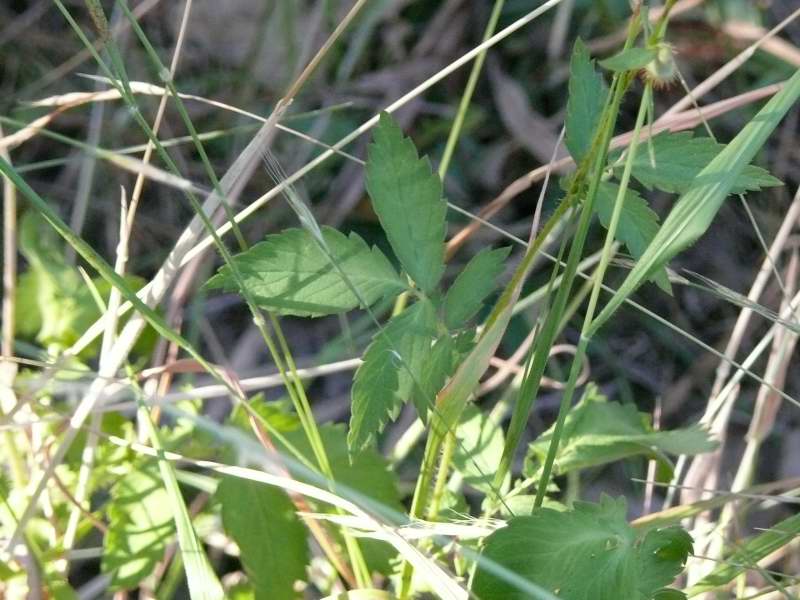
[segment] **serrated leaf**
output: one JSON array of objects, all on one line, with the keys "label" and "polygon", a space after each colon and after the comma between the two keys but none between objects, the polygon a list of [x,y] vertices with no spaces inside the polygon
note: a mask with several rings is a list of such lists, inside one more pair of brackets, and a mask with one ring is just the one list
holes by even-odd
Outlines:
[{"label": "serrated leaf", "polygon": [[478,311],[487,297],[495,290],[497,277],[503,272],[505,260],[510,252],[510,246],[493,250],[484,249],[477,253],[464,267],[446,293],[444,303],[445,324],[450,329],[454,329],[464,326]]},{"label": "serrated leaf", "polygon": [[[634,190],[627,188],[622,211],[616,232],[616,238],[625,245],[633,258],[638,261],[659,229],[658,216],[648,205],[646,201]],[[595,203],[595,207],[601,224],[607,229],[610,223],[616,199],[620,188],[617,184],[610,182],[602,182],[598,188]],[[652,278],[664,291],[671,293],[671,288],[666,271],[663,267]]]},{"label": "serrated leaf", "polygon": [[608,88],[602,77],[594,68],[594,62],[590,57],[589,52],[582,40],[577,39],[574,46],[570,65],[569,94],[567,105],[565,143],[574,160],[579,163],[587,153],[600,121],[602,112],[608,93]]},{"label": "serrated leaf", "polygon": [[501,427],[493,420],[474,406],[468,406],[464,411],[456,432],[457,443],[453,457],[453,464],[455,468],[463,477],[465,483],[487,495],[495,494],[500,490],[494,490],[492,485],[497,465],[500,460],[504,446],[504,436]]},{"label": "serrated leaf", "polygon": [[134,589],[143,579],[151,574],[158,562],[162,560],[167,546],[174,538],[175,529],[169,496],[164,487],[156,463],[142,463],[112,486],[108,509],[109,526],[104,538],[104,550],[100,570],[110,576],[110,590]]},{"label": "serrated leaf", "polygon": [[732,141],[703,168],[694,179],[692,187],[678,199],[648,248],[592,323],[586,334],[589,338],[604,324],[638,287],[677,254],[691,245],[707,230],[725,199],[755,156],[782,119],[800,96],[800,69],[786,83],[741,130]]},{"label": "serrated leaf", "polygon": [[373,141],[369,146],[366,167],[366,187],[377,215],[390,243],[402,266],[419,288],[429,295],[435,291],[444,269],[444,247],[446,205],[443,200],[441,180],[433,170],[427,157],[420,158],[412,141],[404,135],[398,124],[386,113],[382,113],[378,125],[374,130]]},{"label": "serrated leaf", "polygon": [[[704,181],[697,176],[726,146],[716,142],[710,137],[694,137],[692,132],[664,132],[655,136],[647,143],[651,144],[652,152],[643,148],[635,157],[631,174],[648,189],[656,188],[671,193],[684,193],[693,186]],[[746,165],[735,179],[730,194],[761,190],[762,188],[782,185],[781,181],[769,174],[765,169],[752,165]],[[611,160],[619,156],[617,152]],[[618,172],[623,167],[617,167]]]},{"label": "serrated leaf", "polygon": [[599,64],[610,71],[619,72],[642,69],[649,63],[656,58],[657,53],[655,49],[649,49],[638,47],[634,47],[622,50],[616,54],[606,59],[599,61]]},{"label": "serrated leaf", "polygon": [[351,415],[348,442],[351,452],[355,454],[368,445],[383,428],[387,421],[394,418],[404,403],[420,392],[420,379],[423,367],[430,357],[432,341],[436,334],[436,318],[431,303],[422,300],[393,318],[377,333],[364,353],[363,362],[356,372],[351,392]]},{"label": "serrated leaf", "polygon": [[[482,556],[492,560],[527,580],[556,594],[561,600],[650,600],[682,571],[691,543],[682,546],[683,553],[662,553],[663,548],[674,549],[677,535],[674,531],[652,530],[641,536],[627,523],[625,500],[602,497],[600,504],[576,502],[573,509],[561,512],[544,508],[536,509],[531,516],[512,518],[507,526],[488,536]],[[479,563],[472,591],[482,600],[527,600],[531,595],[520,590]]]},{"label": "serrated leaf", "polygon": [[252,585],[257,600],[293,600],[299,596],[294,590],[295,581],[305,579],[310,558],[306,535],[306,529],[297,516],[293,505],[284,491],[274,487],[235,477],[224,477],[219,484],[216,495],[220,502],[223,527],[239,547],[241,561]]},{"label": "serrated leaf", "polygon": [[456,359],[458,352],[454,340],[449,333],[440,336],[433,345],[428,359],[422,366],[420,377],[420,387],[422,393],[413,395],[414,402],[418,413],[423,421],[426,421],[427,413],[438,391],[442,388],[457,364]]},{"label": "serrated leaf", "polygon": [[[322,234],[329,256],[307,230],[294,228],[272,235],[234,258],[248,289],[259,305],[284,315],[315,316],[341,313],[376,302],[380,298],[401,292],[406,286],[386,257],[375,247],[370,248],[362,238],[353,232],[348,237],[334,228],[322,227]],[[238,291],[230,267],[225,265],[207,282],[206,287]]]},{"label": "serrated leaf", "polygon": [[[554,473],[560,475],[571,471],[604,464],[632,456],[658,456],[665,453],[675,455],[685,454],[692,455],[713,450],[716,445],[707,432],[698,427],[665,431],[653,431],[644,414],[640,413],[635,406],[611,402],[597,392],[595,386],[590,386],[581,400],[570,412],[565,421],[558,452],[554,465]],[[526,471],[532,475],[536,473],[546,457],[552,436],[552,427],[536,439],[529,447],[526,463]]]}]

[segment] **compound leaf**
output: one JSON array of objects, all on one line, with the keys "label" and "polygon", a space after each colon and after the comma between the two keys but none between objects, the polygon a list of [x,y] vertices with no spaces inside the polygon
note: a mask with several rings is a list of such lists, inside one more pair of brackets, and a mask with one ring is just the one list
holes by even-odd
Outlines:
[{"label": "compound leaf", "polygon": [[470,260],[459,274],[447,292],[444,301],[445,323],[449,329],[455,329],[461,327],[478,312],[487,296],[496,288],[496,279],[503,272],[504,262],[510,251],[509,247],[490,250],[485,248],[479,252]]},{"label": "compound leaf", "polygon": [[575,161],[580,162],[588,152],[592,140],[599,124],[605,102],[608,95],[608,88],[603,78],[595,69],[587,48],[581,40],[577,39],[575,43],[570,64],[569,93],[567,108],[565,142],[567,148]]},{"label": "compound leaf", "polygon": [[395,418],[403,403],[422,391],[420,385],[422,371],[430,356],[432,340],[436,335],[436,317],[430,302],[422,300],[390,320],[383,329],[377,332],[364,354],[362,364],[356,372],[351,392],[351,416],[348,442],[351,452],[355,453],[368,445],[383,428],[388,420]]},{"label": "compound leaf", "polygon": [[[323,247],[307,230],[294,228],[272,235],[234,258],[248,289],[259,305],[284,315],[317,316],[340,313],[372,304],[382,297],[399,293],[406,287],[387,258],[375,247],[370,248],[362,238],[353,232],[348,236],[330,227],[322,227]],[[230,267],[226,265],[206,285],[211,288],[222,288],[228,291],[238,291]]]},{"label": "compound leaf", "polygon": [[[651,600],[681,572],[692,545],[689,534],[677,527],[649,531],[642,536],[626,522],[626,504],[623,497],[616,500],[604,496],[599,504],[576,502],[573,509],[564,511],[538,507],[530,516],[512,518],[507,526],[496,531],[487,538],[482,557],[491,560],[531,583],[555,594],[562,600]],[[481,600],[526,600],[532,596],[498,575],[496,571],[479,563],[473,590]]]},{"label": "compound leaf", "polygon": [[[637,410],[635,406],[611,402],[597,392],[595,386],[590,386],[581,400],[567,416],[554,466],[554,473],[559,475],[579,469],[600,465],[633,456],[691,455],[711,451],[716,445],[707,432],[699,427],[665,431],[654,431],[644,415]],[[529,474],[535,474],[546,456],[552,435],[552,427],[536,439],[529,447],[526,469]]]},{"label": "compound leaf", "polygon": [[[683,193],[704,180],[697,180],[700,172],[726,147],[709,137],[694,137],[692,132],[681,132],[673,133],[665,132],[654,136],[650,142],[652,151],[641,151],[634,159],[632,174],[642,185],[649,189],[655,188],[671,193]],[[745,165],[736,177],[729,193],[733,194],[759,190],[763,188],[782,185],[781,181],[769,174],[765,169],[752,165]]]},{"label": "compound leaf", "polygon": [[[620,217],[616,232],[616,238],[625,245],[633,258],[637,260],[641,257],[649,244],[659,229],[658,216],[648,205],[646,201],[634,190],[627,188]],[[598,189],[595,206],[600,222],[605,228],[609,226],[619,188],[615,183],[607,182],[602,182]],[[653,275],[652,280],[668,293],[672,290],[664,267]]]},{"label": "compound leaf", "polygon": [[383,113],[374,132],[373,142],[369,145],[366,169],[366,187],[377,215],[390,243],[402,266],[414,282],[428,295],[434,292],[444,270],[444,247],[446,206],[442,194],[442,185],[438,175],[432,169],[427,157],[420,158],[412,141],[403,135],[401,128],[387,113]]}]

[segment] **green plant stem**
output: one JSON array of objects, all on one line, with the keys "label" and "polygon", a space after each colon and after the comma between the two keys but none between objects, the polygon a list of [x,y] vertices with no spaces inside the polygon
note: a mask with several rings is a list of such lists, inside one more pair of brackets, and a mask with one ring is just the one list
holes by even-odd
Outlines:
[{"label": "green plant stem", "polygon": [[[188,194],[192,207],[211,236],[225,263],[229,266],[239,288],[250,310],[257,328],[261,334],[282,377],[322,474],[333,484],[333,472],[312,413],[305,390],[296,372],[296,366],[277,319],[270,313],[272,327],[278,338],[278,346],[273,340],[266,323],[252,296],[247,289],[236,264],[197,200],[192,194]],[[235,224],[232,213],[195,128],[184,105],[171,79],[166,77],[165,84],[174,100],[179,113],[190,134],[207,173],[213,184],[215,192],[220,196],[227,220],[232,223],[237,233],[236,237],[242,250],[247,249],[247,244]],[[362,553],[356,540],[345,532],[344,537],[358,585],[362,587],[369,587],[371,579]],[[155,50],[149,42],[124,1],[118,1],[146,50],[152,62],[161,73],[166,72]],[[143,128],[150,134],[149,127],[143,122]],[[160,147],[153,134],[151,138]]]},{"label": "green plant stem", "polygon": [[[632,79],[631,73],[615,74],[612,82],[608,99],[602,113],[601,125],[594,139],[588,156],[580,164],[563,203],[572,200],[586,190],[576,232],[572,240],[566,266],[553,304],[548,312],[543,325],[526,363],[526,372],[507,432],[503,453],[494,480],[494,486],[497,490],[509,471],[517,448],[537,395],[546,366],[575,278],[591,220],[594,212],[594,202],[602,177],[622,98]],[[638,11],[631,18],[624,47],[629,49],[642,27]],[[591,177],[587,190],[586,177]]]},{"label": "green plant stem", "polygon": [[[185,191],[186,196],[202,224],[211,236],[225,263],[230,266],[232,273],[253,316],[255,324],[265,341],[303,424],[307,436],[323,475],[332,481],[332,472],[314,420],[308,418],[307,401],[298,396],[297,387],[287,373],[277,347],[271,337],[263,317],[243,283],[241,275],[229,252],[222,242],[213,225],[194,194],[190,191]],[[115,86],[131,109],[135,120],[153,143],[159,155],[171,171],[177,174],[178,169],[140,113],[130,90],[123,64],[112,40],[109,46],[109,53],[117,73],[112,73],[101,59],[60,0],[55,0],[60,10]],[[359,586],[368,587],[370,583],[369,575],[366,571],[365,562],[356,541],[345,532],[345,539],[349,541],[348,546]],[[119,5],[125,13],[137,35],[146,49],[151,60],[161,73],[167,72],[124,1],[118,0]],[[181,117],[189,130],[193,141],[201,156],[205,156],[201,143],[184,106],[170,79],[165,77],[167,88],[175,100]],[[226,211],[226,216],[232,220],[232,216],[207,157],[204,164]],[[223,383],[231,389],[233,396],[241,401],[245,409],[249,408],[236,390],[223,378]],[[200,355],[194,355],[206,370],[213,369]],[[238,236],[241,244],[245,241]]]},{"label": "green plant stem", "polygon": [[454,431],[449,431],[445,438],[441,455],[439,468],[437,472],[437,477],[430,504],[427,513],[427,519],[431,521],[437,521],[440,510],[449,475],[449,465],[453,458],[457,443],[456,437]]},{"label": "green plant stem", "polygon": [[[466,386],[461,386],[453,392],[454,397],[438,395],[436,403],[436,410],[431,413],[430,429],[409,515],[412,519],[421,517],[424,513],[428,499],[428,493],[431,487],[436,464],[445,435],[454,428],[464,408],[473,387],[471,383]],[[569,211],[576,201],[576,196],[572,195],[564,200],[544,224],[538,234],[530,243],[511,280],[507,285],[485,323],[481,340],[501,335],[510,319],[516,297],[529,270],[539,251],[555,227]],[[411,565],[405,562],[401,577],[400,600],[408,597],[413,571]]]},{"label": "green plant stem", "polygon": [[567,415],[569,411],[579,375],[582,369],[590,337],[588,335],[594,316],[605,273],[612,257],[615,237],[630,180],[631,172],[638,148],[639,138],[651,100],[652,87],[648,84],[642,97],[620,185],[605,240],[602,254],[594,277],[592,291],[589,299],[579,342],[572,363],[567,384],[563,393],[556,422],[538,485],[534,507],[540,507],[543,502],[552,471]]},{"label": "green plant stem", "polygon": [[526,372],[508,428],[503,452],[494,481],[495,488],[503,481],[509,471],[515,453],[534,403],[546,366],[550,350],[555,340],[560,322],[570,295],[594,210],[594,201],[600,181],[609,143],[613,132],[619,106],[628,83],[618,76],[611,85],[611,98],[604,112],[603,128],[599,131],[589,157],[583,164],[584,169],[578,171],[568,193],[568,198],[576,198],[585,188],[586,167],[591,164],[592,179],[583,202],[576,233],[573,238],[562,280],[553,303],[546,317],[529,356]]},{"label": "green plant stem", "polygon": [[[448,169],[463,127],[464,122],[486,58],[487,50],[483,50],[476,57],[460,101],[458,109],[445,146],[438,170],[439,176],[443,180]],[[506,0],[495,0],[491,14],[482,39],[483,43],[494,35]]]}]

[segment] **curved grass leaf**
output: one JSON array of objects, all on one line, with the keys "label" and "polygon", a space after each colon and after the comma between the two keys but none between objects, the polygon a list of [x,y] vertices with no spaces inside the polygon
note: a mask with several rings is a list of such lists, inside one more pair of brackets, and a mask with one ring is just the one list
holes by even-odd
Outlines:
[{"label": "curved grass leaf", "polygon": [[[649,244],[658,231],[658,215],[648,205],[645,199],[634,190],[628,187],[616,231],[616,238],[625,245],[632,257],[637,260],[641,257]],[[595,207],[601,224],[607,229],[610,223],[616,197],[619,191],[619,185],[609,182],[603,182],[599,185],[595,201]],[[671,288],[666,270],[662,268],[651,279],[665,291],[671,293]]]},{"label": "curved grass leaf", "polygon": [[[382,297],[399,293],[406,287],[386,257],[376,247],[370,248],[363,239],[353,232],[347,236],[333,228],[322,227],[322,237],[332,256],[327,255],[308,231],[294,228],[267,237],[265,241],[234,257],[248,290],[260,305],[283,315],[318,316],[345,312],[361,306],[361,300],[370,305]],[[212,288],[222,288],[229,291],[238,291],[230,267],[226,265],[205,285]],[[357,291],[357,296],[343,277],[342,272]]]},{"label": "curved grass leaf", "polygon": [[[707,432],[698,427],[666,431],[654,431],[646,417],[633,406],[608,401],[591,385],[581,400],[569,413],[566,419],[554,467],[554,474],[562,475],[568,472],[609,463],[632,456],[659,456],[665,454],[679,455],[684,454],[692,455],[712,451],[717,446]],[[536,439],[529,447],[526,468],[527,473],[533,476],[544,461],[551,441],[552,427]]]},{"label": "curved grass leaf", "polygon": [[438,176],[432,169],[427,157],[420,158],[413,142],[404,135],[398,124],[386,113],[382,113],[378,124],[374,131],[373,141],[369,146],[366,167],[366,187],[377,215],[390,243],[402,266],[419,288],[429,295],[434,292],[444,270],[444,247],[446,206],[442,194],[442,185]]},{"label": "curved grass leaf", "polygon": [[501,274],[504,268],[504,262],[510,251],[509,247],[491,250],[484,249],[477,253],[465,266],[446,293],[444,301],[445,324],[450,329],[455,329],[463,326],[478,312],[487,296],[495,290],[497,277]]},{"label": "curved grass leaf", "polygon": [[[700,173],[726,146],[708,137],[694,137],[693,133],[685,131],[673,133],[665,132],[654,136],[650,141],[652,152],[641,152],[635,157],[632,169],[632,176],[648,189],[656,188],[671,193],[684,193],[697,183],[696,179]],[[747,164],[738,175],[730,174],[733,182],[729,193],[733,194],[759,190],[766,187],[779,186],[783,183],[763,168]],[[617,167],[616,171],[621,171],[621,167]]]},{"label": "curved grass leaf", "polygon": [[726,556],[726,561],[688,590],[688,596],[692,597],[702,593],[712,591],[728,583],[740,574],[747,570],[748,566],[757,564],[760,560],[797,539],[800,534],[800,515],[794,515],[777,523],[774,527],[738,545],[732,553]]},{"label": "curved grass leaf", "polygon": [[691,245],[707,230],[724,200],[735,187],[737,180],[767,140],[771,133],[800,96],[800,70],[798,70],[779,92],[743,127],[737,136],[698,173],[691,188],[678,200],[644,253],[618,289],[586,332],[588,338],[602,326],[627,298],[645,281],[662,268],[678,253]]},{"label": "curved grass leaf", "polygon": [[298,518],[293,505],[286,493],[278,488],[235,477],[224,477],[220,482],[215,495],[220,502],[223,526],[239,547],[241,561],[252,585],[257,600],[292,600],[298,597],[294,587],[294,581],[306,579],[306,568],[310,559],[305,527]]},{"label": "curved grass leaf", "polygon": [[384,328],[376,334],[363,356],[363,362],[355,374],[351,394],[352,401],[350,427],[348,442],[351,452],[355,453],[367,446],[383,428],[388,420],[395,418],[403,403],[421,392],[420,383],[424,365],[428,362],[431,352],[431,345],[436,333],[436,317],[430,302],[420,301],[390,320]]},{"label": "curved grass leaf", "polygon": [[[599,504],[577,502],[572,510],[558,511],[547,508],[537,508],[531,516],[512,518],[507,526],[488,536],[482,556],[496,562],[529,581],[554,593],[563,600],[651,600],[682,571],[686,559],[692,548],[692,539],[679,526],[650,531],[641,535],[629,525],[625,518],[626,506],[624,498],[616,500],[604,496]],[[472,589],[481,600],[526,600],[531,596],[491,573],[480,562]]]},{"label": "curved grass leaf", "polygon": [[587,154],[599,123],[605,102],[608,95],[608,88],[603,78],[594,68],[594,62],[590,57],[589,52],[584,43],[578,37],[574,46],[570,64],[569,93],[567,107],[565,142],[566,146],[576,163],[580,162]]}]

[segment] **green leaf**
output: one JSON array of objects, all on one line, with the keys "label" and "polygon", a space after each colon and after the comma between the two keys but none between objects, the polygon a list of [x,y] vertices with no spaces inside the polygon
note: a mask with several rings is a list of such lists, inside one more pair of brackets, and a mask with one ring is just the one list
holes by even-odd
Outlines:
[{"label": "green leaf", "polygon": [[684,592],[674,589],[670,588],[665,588],[657,591],[653,596],[653,600],[685,600],[688,598]]},{"label": "green leaf", "polygon": [[[15,323],[16,334],[23,338],[34,339],[43,344],[64,348],[72,344],[102,315],[91,291],[76,268],[66,263],[63,245],[54,231],[40,215],[28,212],[20,221],[20,250],[28,262],[28,270],[20,274],[16,291],[16,302],[17,316]],[[135,352],[141,355],[150,351],[155,343],[155,336],[152,329],[148,328],[135,346]],[[107,302],[112,287],[104,279],[96,278],[91,281],[101,298]],[[132,289],[137,290],[144,285],[144,279],[129,275],[123,278]],[[81,358],[90,358],[99,351],[100,343],[99,339],[81,354]],[[129,317],[123,317],[119,325],[126,323]]]},{"label": "green leaf", "polygon": [[305,527],[296,515],[294,507],[286,493],[275,487],[234,477],[224,477],[219,483],[216,496],[220,501],[223,526],[239,547],[241,561],[255,592],[256,600],[293,600],[299,596],[294,590],[294,581],[306,579],[306,568],[310,560]]},{"label": "green leaf", "polygon": [[465,483],[487,495],[493,495],[492,481],[504,447],[504,436],[501,427],[493,420],[474,406],[470,405],[464,410],[461,421],[456,430],[456,437],[458,441],[453,457],[453,464],[455,468],[463,477]]},{"label": "green leaf", "polygon": [[[554,473],[560,475],[576,470],[608,463],[632,456],[653,456],[660,457],[663,453],[677,455],[684,454],[693,455],[713,450],[716,445],[710,438],[708,433],[699,427],[665,431],[654,431],[649,424],[646,415],[639,413],[635,406],[610,402],[598,392],[595,386],[590,386],[581,400],[570,412],[566,418],[557,456],[554,465]],[[552,427],[536,439],[529,447],[525,471],[534,476],[546,457],[552,434]]]},{"label": "green leaf", "polygon": [[[483,556],[498,563],[532,583],[556,593],[561,600],[651,600],[682,571],[686,558],[691,550],[691,539],[685,531],[674,528],[648,531],[643,537],[626,522],[624,497],[616,500],[604,496],[599,504],[576,502],[572,510],[560,511],[544,508],[537,509],[531,516],[512,518],[506,526],[487,537]],[[480,563],[472,589],[481,600],[526,600],[532,596],[498,576]]]},{"label": "green leaf", "polygon": [[[657,188],[670,193],[684,193],[693,186],[705,180],[698,178],[700,172],[726,147],[709,137],[694,137],[692,132],[681,132],[673,133],[665,132],[654,136],[650,142],[652,150],[638,153],[633,163],[632,174],[640,183],[649,189]],[[745,165],[740,174],[735,177],[729,193],[733,194],[759,190],[766,187],[781,186],[782,182],[768,173],[765,169],[752,165]],[[612,160],[620,154],[616,153]],[[621,166],[615,170],[621,171]]]},{"label": "green leaf", "polygon": [[421,393],[413,395],[416,409],[422,420],[426,420],[428,410],[436,395],[443,386],[457,365],[457,352],[456,343],[449,333],[440,336],[433,345],[429,356],[422,366],[420,377],[420,383]]},{"label": "green leaf", "polygon": [[601,66],[611,71],[617,72],[621,72],[641,69],[656,58],[657,51],[654,49],[649,49],[637,47],[632,47],[621,51],[614,55],[604,60],[598,61]]},{"label": "green leaf", "polygon": [[599,125],[602,112],[608,93],[608,88],[602,77],[595,69],[588,50],[579,37],[575,43],[570,64],[569,95],[567,107],[565,143],[574,160],[579,163],[588,152],[591,142]]},{"label": "green leaf", "polygon": [[[330,227],[322,227],[322,234],[329,256],[310,233],[303,229],[288,229],[278,234],[267,236],[266,240],[234,257],[248,290],[259,305],[284,315],[315,316],[341,313],[376,302],[380,298],[396,294],[404,290],[406,286],[386,257],[376,247],[370,248],[363,239],[353,232],[348,236]],[[225,265],[206,285],[211,288],[222,288],[229,291],[237,291],[237,287],[229,266]]]},{"label": "green leaf", "polygon": [[741,175],[785,115],[800,96],[800,70],[798,70],[777,94],[771,98],[755,117],[746,124],[732,141],[698,174],[692,187],[680,197],[643,255],[585,333],[589,338],[603,325],[638,287],[672,259],[675,255],[695,242],[707,230],[719,209]]},{"label": "green leaf", "polygon": [[687,591],[690,597],[703,593],[711,591],[727,584],[740,574],[747,571],[765,557],[797,539],[800,534],[800,515],[794,515],[775,524],[772,528],[745,541],[736,543],[734,551],[726,556],[725,563],[718,566],[708,575]]},{"label": "green leaf", "polygon": [[[627,188],[622,211],[616,232],[616,238],[626,246],[633,259],[638,261],[659,229],[658,215],[650,209],[646,201],[634,190]],[[620,188],[617,184],[609,182],[602,182],[598,189],[595,202],[595,207],[601,224],[607,229],[610,223],[615,201]],[[661,288],[669,293],[671,288],[666,271],[663,267],[652,278]]]},{"label": "green leaf", "polygon": [[[350,461],[346,432],[343,424],[325,424],[319,428],[323,446],[331,466],[335,484],[355,491],[375,502],[377,506],[387,507],[394,511],[402,511],[396,478],[386,459],[373,449],[366,449],[353,456]],[[314,462],[314,454],[303,431],[297,430],[285,434],[286,441],[312,462]],[[319,485],[318,481],[310,481],[304,473],[299,470],[294,474],[300,480]]]},{"label": "green leaf", "polygon": [[104,550],[101,565],[102,572],[110,575],[110,589],[121,590],[134,588],[146,577],[152,574],[158,562],[162,560],[168,543],[174,538],[175,529],[169,496],[163,484],[156,463],[140,463],[112,487],[108,508],[109,527],[104,539]]},{"label": "green leaf", "polygon": [[431,345],[436,333],[436,318],[431,304],[426,301],[421,301],[391,319],[376,335],[364,354],[363,363],[356,372],[351,392],[351,416],[348,440],[351,452],[355,453],[368,445],[383,428],[387,421],[395,418],[402,404],[422,392],[419,384],[422,371],[431,354]]},{"label": "green leaf", "polygon": [[493,250],[484,249],[477,253],[467,264],[459,274],[447,292],[444,300],[445,324],[450,330],[462,327],[478,312],[487,296],[496,289],[496,279],[503,272],[505,260],[510,252],[509,246]]},{"label": "green leaf", "polygon": [[373,142],[369,145],[366,169],[366,188],[372,200],[372,204],[390,243],[402,266],[419,288],[429,295],[434,292],[444,270],[444,247],[446,206],[442,196],[442,184],[437,174],[432,169],[427,157],[420,158],[412,141],[404,136],[398,124],[386,113],[382,113],[378,125],[374,131]]},{"label": "green leaf", "polygon": [[[374,449],[368,448],[351,457],[349,452],[346,433],[343,425],[326,424],[319,428],[324,449],[330,463],[335,484],[334,490],[347,498],[354,500],[361,506],[379,515],[384,514],[393,520],[405,512],[399,494],[397,478],[387,460]],[[391,570],[390,562],[397,552],[387,543],[366,538],[357,540],[363,551],[369,570],[389,574]],[[286,441],[311,462],[314,462],[314,454],[303,431],[293,431],[285,434]],[[298,480],[319,485],[319,481],[309,479],[307,472],[300,469],[295,471],[290,464],[290,470]],[[320,505],[311,499],[307,499],[316,511],[328,511],[330,507]],[[348,492],[355,492],[355,498]]]}]

